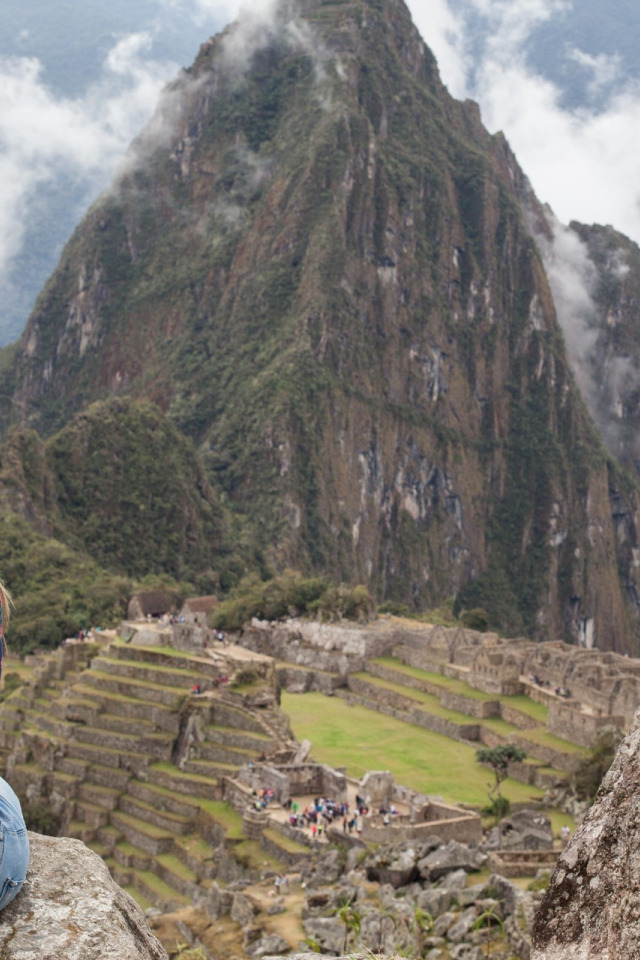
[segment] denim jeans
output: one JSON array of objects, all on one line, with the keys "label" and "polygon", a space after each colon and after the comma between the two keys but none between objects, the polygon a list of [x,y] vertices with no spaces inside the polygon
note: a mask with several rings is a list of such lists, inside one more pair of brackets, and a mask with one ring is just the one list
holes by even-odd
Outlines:
[{"label": "denim jeans", "polygon": [[0,777],[0,910],[9,904],[19,892],[25,880],[29,861],[29,844],[26,828],[18,798],[7,782]]}]

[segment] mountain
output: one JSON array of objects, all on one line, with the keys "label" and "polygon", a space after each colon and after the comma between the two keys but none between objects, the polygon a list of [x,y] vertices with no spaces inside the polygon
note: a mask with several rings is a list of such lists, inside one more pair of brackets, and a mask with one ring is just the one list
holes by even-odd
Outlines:
[{"label": "mountain", "polygon": [[[122,424],[139,403],[153,403],[171,426],[194,445],[215,495],[236,518],[273,570],[294,567],[368,585],[378,595],[420,608],[454,595],[457,607],[485,606],[494,627],[544,638],[566,638],[635,653],[638,487],[607,454],[572,376],[544,264],[531,228],[549,234],[545,217],[503,136],[486,133],[475,104],[450,98],[402,0],[302,1],[281,4],[272,24],[240,22],[203,46],[193,66],[168,89],[153,121],[131,150],[128,168],[88,213],[64,251],[16,347],[3,355],[0,413],[4,430],[28,428],[49,444],[92,404],[126,396]],[[74,541],[89,543],[91,498],[68,457],[57,458],[58,484],[80,500]],[[124,564],[119,538],[109,565]],[[101,483],[116,484],[118,473],[103,471]],[[144,490],[144,470],[130,481]],[[141,550],[146,532],[134,527]]]},{"label": "mountain", "polygon": [[[116,137],[124,108],[118,108],[117,97],[124,87],[135,99],[135,85],[146,71],[148,84],[164,62],[183,65],[192,61],[202,39],[202,27],[174,6],[162,6],[155,0],[139,0],[134,4],[119,0],[107,4],[94,0],[79,4],[70,0],[57,0],[43,5],[39,0],[5,0],[0,8],[0,72],[7,87],[2,113],[8,130],[12,128],[11,110],[31,116],[23,131],[6,136],[0,150],[6,169],[4,176],[2,239],[5,246],[0,272],[0,346],[18,338],[42,286],[54,268],[63,247],[91,201],[108,182],[114,161],[88,162],[90,132],[85,132],[85,143],[69,153],[50,148],[50,130],[70,121],[92,99],[104,104],[104,112],[117,110],[104,132]],[[122,61],[109,65],[109,57],[119,42],[141,36],[136,62],[129,65],[130,75]],[[36,87],[31,71],[35,60],[40,66]],[[18,209],[15,202],[23,190],[25,196]],[[29,151],[39,132],[38,149]]]}]

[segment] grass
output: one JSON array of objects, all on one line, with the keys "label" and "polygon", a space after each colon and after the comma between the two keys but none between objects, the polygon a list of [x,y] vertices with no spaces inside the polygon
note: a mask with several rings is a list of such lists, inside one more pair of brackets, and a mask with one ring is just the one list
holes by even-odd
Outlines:
[{"label": "grass", "polygon": [[[309,739],[313,744],[312,753],[315,760],[337,767],[346,767],[349,775],[360,779],[368,770],[391,770],[397,783],[427,794],[441,796],[447,802],[483,807],[487,802],[487,787],[492,775],[475,760],[475,749],[446,737],[356,705],[351,706],[343,699],[326,697],[318,693],[299,695],[282,692],[282,706],[290,718],[294,733],[298,740]],[[503,794],[512,802],[520,803],[542,798],[543,792],[537,788],[509,779],[502,786]]]},{"label": "grass", "polygon": [[145,911],[153,907],[153,903],[132,885],[128,885],[123,888],[138,904],[143,911]]},{"label": "grass", "polygon": [[445,690],[467,697],[485,702],[494,702],[500,699],[497,695],[488,694],[473,688],[463,681],[440,674],[427,671],[402,663],[391,657],[375,658],[372,662],[413,678],[435,684]]},{"label": "grass", "polygon": [[226,835],[229,839],[242,839],[244,835],[243,830],[243,818],[231,805],[222,801],[200,800],[198,805],[214,819],[224,828]]},{"label": "grass", "polygon": [[185,906],[189,905],[189,899],[175,890],[163,881],[152,872],[147,870],[134,872],[144,883],[149,889],[166,902],[173,901],[184,904]]},{"label": "grass", "polygon": [[265,852],[258,841],[254,840],[245,840],[234,847],[233,854],[236,860],[241,863],[256,870],[272,870],[278,873],[285,873],[287,868],[282,862],[269,854]]},{"label": "grass", "polygon": [[553,749],[559,752],[582,755],[586,756],[589,752],[588,749],[572,743],[547,732],[547,731],[541,728],[537,728],[531,730],[521,731],[519,735],[522,738]]},{"label": "grass", "polygon": [[214,859],[215,854],[215,850],[210,844],[197,834],[191,834],[186,836],[178,837],[173,842],[188,855],[193,857],[198,860],[203,861]]},{"label": "grass", "polygon": [[488,694],[474,688],[464,681],[441,674],[427,671],[402,663],[391,657],[375,658],[372,662],[419,680],[423,680],[455,694],[484,702],[500,702],[516,709],[537,721],[542,725],[546,724],[548,713],[548,709],[545,705],[535,702],[524,694],[512,695]]},{"label": "grass", "polygon": [[546,725],[548,717],[548,707],[531,699],[524,694],[520,694],[509,696],[502,696],[499,698],[503,703],[516,709],[537,721],[543,726]]},{"label": "grass", "polygon": [[274,829],[266,828],[263,832],[265,837],[284,850],[293,854],[300,853],[305,854],[309,854],[309,847],[301,843]]},{"label": "grass", "polygon": [[156,856],[156,862],[165,867],[168,871],[186,881],[192,883],[197,883],[197,878],[193,871],[180,861],[174,854],[167,853]]},{"label": "grass", "polygon": [[550,819],[554,837],[560,837],[561,828],[566,825],[571,829],[572,834],[576,826],[576,820],[569,814],[555,808],[546,812]]},{"label": "grass", "polygon": [[364,673],[356,673],[354,677],[382,690],[389,690],[411,701],[424,706],[429,713],[457,724],[466,726],[475,725],[479,722],[469,715],[443,707],[436,696],[417,689],[406,687],[398,683],[380,679]]}]

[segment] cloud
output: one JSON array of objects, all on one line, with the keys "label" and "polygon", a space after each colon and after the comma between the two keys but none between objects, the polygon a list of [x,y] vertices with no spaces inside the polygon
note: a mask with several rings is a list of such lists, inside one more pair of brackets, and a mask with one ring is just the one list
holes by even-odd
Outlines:
[{"label": "cloud", "polygon": [[[562,106],[562,90],[529,66],[525,50],[534,28],[569,9],[565,0],[455,0],[455,17],[451,0],[436,0],[433,15],[425,12],[421,0],[409,0],[416,23],[438,59],[443,79],[457,97],[469,96],[479,102],[485,124],[491,132],[503,130],[541,201],[549,203],[563,222],[574,220],[611,224],[640,243],[640,90],[637,84],[621,79],[618,58],[587,54],[574,48],[567,50],[567,57],[585,68],[590,75],[591,92],[604,94],[593,107],[573,111]],[[471,16],[483,18],[482,43],[472,50],[464,37],[469,35]],[[480,34],[476,25],[474,36],[477,41]]]},{"label": "cloud", "polygon": [[467,97],[468,85],[468,54],[463,18],[454,16],[446,0],[432,0],[428,5],[420,0],[407,0],[413,19],[423,38],[437,58],[441,76],[455,97]]},{"label": "cloud", "polygon": [[553,236],[538,235],[536,238],[545,262],[546,271],[553,295],[559,322],[564,334],[575,377],[593,414],[599,407],[598,389],[594,381],[592,360],[598,333],[597,327],[598,313],[594,297],[598,279],[596,269],[590,257],[586,246],[574,231],[560,223],[550,212],[547,219]]},{"label": "cloud", "polygon": [[45,84],[40,63],[33,58],[19,57],[0,59],[0,83],[3,93],[0,103],[0,279],[5,280],[13,258],[20,250],[30,208],[35,203],[39,189],[62,172],[86,183],[86,191],[95,195],[112,177],[129,143],[150,116],[165,82],[178,71],[176,65],[156,62],[147,58],[152,42],[148,34],[138,33],[120,39],[107,55],[101,79],[77,99],[56,97]]}]

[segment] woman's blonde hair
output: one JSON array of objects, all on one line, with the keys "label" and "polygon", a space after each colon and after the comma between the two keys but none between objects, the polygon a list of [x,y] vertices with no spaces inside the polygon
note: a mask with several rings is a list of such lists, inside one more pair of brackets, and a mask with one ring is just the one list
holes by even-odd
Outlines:
[{"label": "woman's blonde hair", "polygon": [[13,598],[10,592],[0,580],[0,602],[2,610],[4,631],[6,631],[10,622],[11,610],[14,604]]}]

